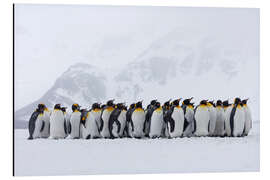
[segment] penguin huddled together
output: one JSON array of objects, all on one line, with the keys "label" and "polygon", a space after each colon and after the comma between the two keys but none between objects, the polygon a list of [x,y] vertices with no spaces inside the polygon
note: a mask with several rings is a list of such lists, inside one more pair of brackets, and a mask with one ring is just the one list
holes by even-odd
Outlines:
[{"label": "penguin huddled together", "polygon": [[72,111],[69,115],[66,111],[66,107],[61,107],[61,104],[56,104],[51,112],[44,104],[39,104],[37,108],[30,117],[28,129],[29,129],[29,139],[41,138],[60,139],[85,139],[108,138],[110,139],[128,137],[126,138],[152,138],[167,138],[190,137],[204,137],[208,136],[213,137],[242,137],[248,135],[252,126],[251,112],[247,104],[248,99],[242,100],[236,97],[232,105],[228,100],[224,101],[219,100],[215,101],[202,100],[195,108],[194,103],[191,102],[193,98],[185,99],[181,103],[181,98],[178,99],[166,101],[163,105],[155,99],[150,102],[146,109],[143,108],[142,101],[134,102],[128,108],[125,103],[114,103],[114,99],[107,101],[106,104],[97,103],[93,103],[90,109],[81,109],[78,103],[71,106]]}]

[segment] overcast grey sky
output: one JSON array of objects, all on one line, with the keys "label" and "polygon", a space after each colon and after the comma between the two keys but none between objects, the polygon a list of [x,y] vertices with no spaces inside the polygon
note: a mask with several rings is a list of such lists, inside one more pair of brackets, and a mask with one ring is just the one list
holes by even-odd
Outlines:
[{"label": "overcast grey sky", "polygon": [[[53,84],[56,79],[71,65],[80,62],[85,62],[103,68],[114,68],[121,67],[132,61],[154,41],[164,36],[169,32],[175,29],[180,29],[186,32],[196,32],[196,37],[200,35],[214,35],[218,41],[223,41],[225,45],[240,49],[244,41],[247,50],[248,48],[257,55],[259,51],[258,39],[259,27],[259,9],[217,8],[191,8],[169,7],[137,7],[101,6],[67,5],[32,5],[16,4],[15,9],[15,110],[41,97]],[[190,33],[190,39],[194,39],[194,34]]]}]

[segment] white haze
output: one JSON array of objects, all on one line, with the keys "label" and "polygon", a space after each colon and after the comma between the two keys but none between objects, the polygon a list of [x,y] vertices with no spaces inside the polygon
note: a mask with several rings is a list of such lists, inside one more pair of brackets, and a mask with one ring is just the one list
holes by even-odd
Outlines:
[{"label": "white haze", "polygon": [[[15,9],[15,111],[43,96],[53,85],[56,79],[72,65],[78,63],[88,63],[104,71],[108,76],[118,74],[114,71],[123,71],[129,63],[145,62],[144,66],[148,68],[147,61],[153,57],[164,58],[168,59],[168,66],[174,66],[175,62],[179,60],[180,66],[176,66],[164,80],[152,73],[152,78],[159,83],[159,87],[152,83],[139,84],[141,79],[132,79],[133,83],[138,84],[145,90],[134,99],[144,99],[148,101],[156,96],[163,101],[170,97],[174,98],[178,96],[185,97],[193,96],[197,97],[196,102],[200,97],[211,98],[231,98],[235,96],[250,97],[254,103],[253,107],[257,120],[259,116],[259,9],[221,8],[190,8],[168,7],[129,7],[107,6],[29,5],[16,4]],[[118,88],[119,93],[128,85],[129,81],[125,84],[120,82],[120,90],[116,83],[107,83],[107,88],[111,88],[107,94],[108,98],[114,96]],[[174,71],[183,73],[180,78],[173,79]],[[121,96],[122,100],[130,101],[134,100],[126,93],[126,97]],[[181,51],[176,48],[174,39],[182,46]],[[159,74],[163,73],[163,68],[155,67],[160,69]],[[140,68],[131,71],[141,72]],[[159,45],[162,49],[156,50]]]}]

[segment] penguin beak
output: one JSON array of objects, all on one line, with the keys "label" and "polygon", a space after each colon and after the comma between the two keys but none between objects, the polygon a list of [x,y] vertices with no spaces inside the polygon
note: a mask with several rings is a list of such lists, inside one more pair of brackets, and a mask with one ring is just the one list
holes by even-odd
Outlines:
[{"label": "penguin beak", "polygon": [[190,101],[194,98],[192,97],[188,100]]}]

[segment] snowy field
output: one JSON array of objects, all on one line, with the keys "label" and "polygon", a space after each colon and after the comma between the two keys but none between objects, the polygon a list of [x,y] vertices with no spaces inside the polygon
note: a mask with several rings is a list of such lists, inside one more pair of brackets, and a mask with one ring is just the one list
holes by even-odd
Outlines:
[{"label": "snowy field", "polygon": [[240,138],[189,138],[167,139],[157,139],[153,140],[147,139],[140,140],[136,139],[122,139],[106,140],[102,139],[88,140],[58,140],[40,139],[31,141],[27,140],[28,133],[27,130],[15,130],[15,176],[21,176],[44,175],[82,175],[93,174],[152,173],[179,173],[204,172],[259,171],[260,156],[259,153],[259,123],[254,123],[253,128],[248,137]]}]

